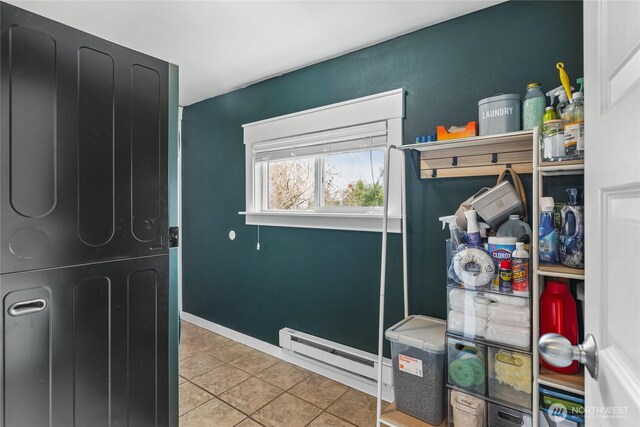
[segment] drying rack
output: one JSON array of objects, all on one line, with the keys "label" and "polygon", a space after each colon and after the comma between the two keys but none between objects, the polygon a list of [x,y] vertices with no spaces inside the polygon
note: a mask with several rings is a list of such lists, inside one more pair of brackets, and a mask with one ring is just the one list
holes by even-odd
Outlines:
[{"label": "drying rack", "polygon": [[[395,409],[394,402],[383,413],[382,408],[383,364],[384,360],[383,351],[385,339],[384,334],[384,313],[388,227],[388,190],[390,157],[393,149],[403,154],[401,177],[401,202],[403,267],[404,314],[405,318],[409,316],[407,254],[406,211],[406,158],[408,154],[416,176],[420,179],[498,175],[504,168],[512,168],[518,173],[533,173],[533,155],[534,147],[531,140],[538,141],[538,128],[531,131],[524,131],[435,142],[404,145],[400,146],[391,145],[386,149],[384,175],[384,194],[379,304],[379,321],[378,342],[376,427],[380,427],[381,423],[390,427],[427,427],[431,425]],[[446,419],[440,425],[446,425]]]}]

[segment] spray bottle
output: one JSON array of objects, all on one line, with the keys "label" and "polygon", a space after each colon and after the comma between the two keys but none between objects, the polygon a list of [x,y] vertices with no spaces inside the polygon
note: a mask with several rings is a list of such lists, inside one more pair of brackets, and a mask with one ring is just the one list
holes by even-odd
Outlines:
[{"label": "spray bottle", "polygon": [[456,215],[452,215],[448,216],[444,216],[439,218],[442,224],[443,231],[447,223],[449,225],[450,237],[452,248],[453,249],[457,248],[462,242],[458,228],[456,222]]},{"label": "spray bottle", "polygon": [[472,209],[464,212],[467,220],[467,245],[477,247],[482,247],[482,243],[476,212],[476,211]]},{"label": "spray bottle", "polygon": [[[545,131],[545,127],[544,123],[551,120],[556,120],[560,118],[554,107],[555,98],[560,96],[561,94],[565,93],[564,87],[561,85],[552,90],[547,92],[546,96],[550,98],[550,102],[549,106],[547,106],[542,120],[543,124],[543,131]],[[571,88],[572,91],[575,88],[571,87]]]},{"label": "spray bottle", "polygon": [[490,229],[491,228],[487,223],[483,222],[479,222],[479,226],[481,238],[484,244],[485,243],[487,242],[488,235],[488,232]]}]

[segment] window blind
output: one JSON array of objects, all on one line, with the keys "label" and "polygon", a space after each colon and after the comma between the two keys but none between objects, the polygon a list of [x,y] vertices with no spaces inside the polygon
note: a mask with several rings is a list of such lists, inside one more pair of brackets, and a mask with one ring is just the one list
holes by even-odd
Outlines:
[{"label": "window blind", "polygon": [[263,142],[253,144],[254,158],[256,162],[306,157],[324,154],[330,154],[359,151],[385,147],[387,143],[387,133],[386,122],[378,122],[368,124],[298,136]]}]

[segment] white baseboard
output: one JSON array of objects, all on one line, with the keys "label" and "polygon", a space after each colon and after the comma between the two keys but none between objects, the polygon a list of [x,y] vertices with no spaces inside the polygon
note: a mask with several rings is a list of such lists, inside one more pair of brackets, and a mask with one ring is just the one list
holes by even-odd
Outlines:
[{"label": "white baseboard", "polygon": [[225,337],[263,352],[275,357],[282,359],[282,348],[268,343],[250,336],[201,318],[192,314],[182,311],[180,315],[180,318],[210,331],[216,333]]},{"label": "white baseboard", "polygon": [[[376,383],[373,381],[330,366],[319,362],[313,359],[286,351],[280,347],[255,338],[201,318],[192,314],[182,311],[180,315],[180,318],[203,328],[263,352],[280,359],[296,365],[368,394],[375,397],[377,392]],[[383,399],[389,402],[394,402],[393,387],[383,386]]]}]

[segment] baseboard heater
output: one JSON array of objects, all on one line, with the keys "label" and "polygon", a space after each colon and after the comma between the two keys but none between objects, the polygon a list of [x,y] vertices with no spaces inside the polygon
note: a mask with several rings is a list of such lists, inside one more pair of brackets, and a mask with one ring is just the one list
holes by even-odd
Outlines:
[{"label": "baseboard heater", "polygon": [[[283,350],[291,354],[311,359],[317,362],[358,376],[371,381],[376,381],[378,372],[378,361],[376,355],[298,331],[288,328],[282,328],[279,333],[279,343]],[[392,384],[391,360],[385,358],[383,362],[383,382],[387,387]]]}]

